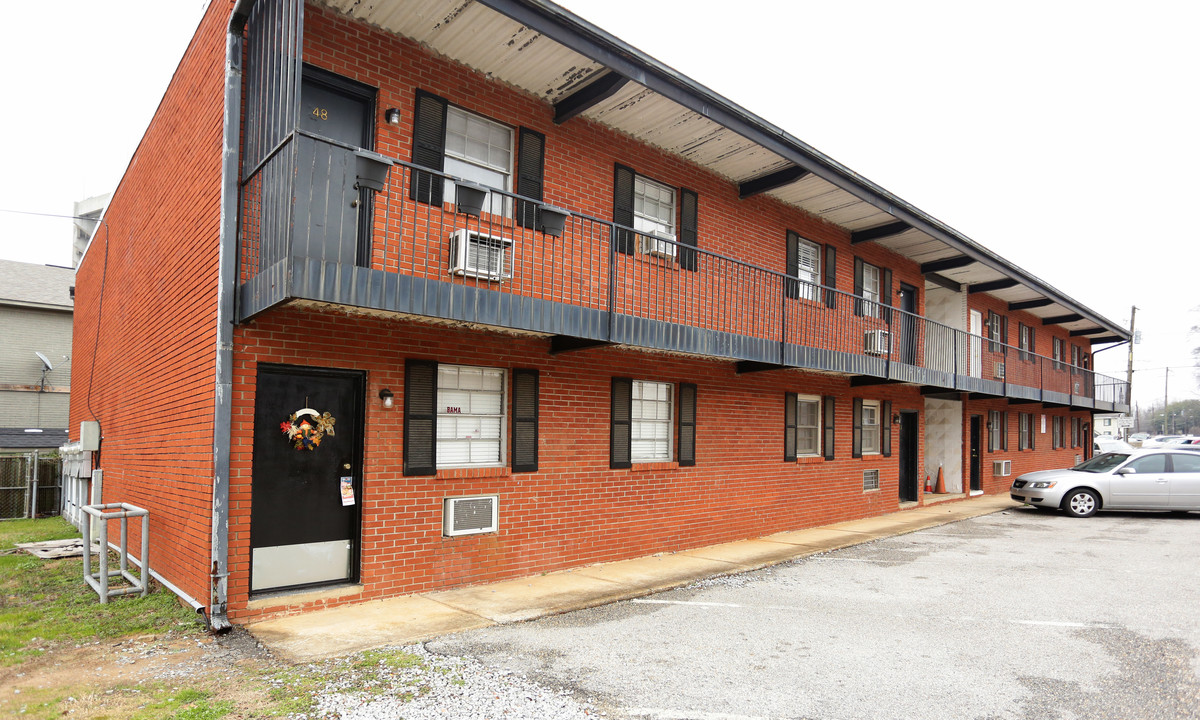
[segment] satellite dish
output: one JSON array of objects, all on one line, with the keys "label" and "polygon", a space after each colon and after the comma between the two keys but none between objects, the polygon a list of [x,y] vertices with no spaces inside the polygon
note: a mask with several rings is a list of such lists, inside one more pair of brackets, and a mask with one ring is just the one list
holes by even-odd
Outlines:
[{"label": "satellite dish", "polygon": [[39,351],[35,351],[35,353],[39,358],[42,362],[44,366],[44,370],[48,372],[53,370],[53,366],[47,357]]}]

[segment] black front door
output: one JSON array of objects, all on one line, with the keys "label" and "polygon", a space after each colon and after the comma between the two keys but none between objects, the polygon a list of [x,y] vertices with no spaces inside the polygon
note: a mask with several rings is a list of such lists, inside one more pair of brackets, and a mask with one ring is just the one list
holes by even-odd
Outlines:
[{"label": "black front door", "polygon": [[364,379],[362,373],[289,366],[260,365],[256,382],[251,504],[251,592],[357,580],[358,564]]},{"label": "black front door", "polygon": [[[310,226],[305,232],[296,233],[296,254],[341,263],[369,267],[374,193],[368,189],[356,189],[356,166],[353,151],[333,145],[315,143],[305,139],[299,143],[296,192],[297,217]],[[371,149],[373,136],[374,90],[370,87],[305,64],[301,89],[301,105],[298,121],[299,129],[357,148]]]},{"label": "black front door", "polygon": [[919,498],[918,460],[919,444],[919,412],[900,410],[900,420],[898,454],[899,468],[899,501],[904,502],[916,502]]},{"label": "black front door", "polygon": [[982,491],[981,478],[981,432],[982,416],[972,415],[970,419],[970,490],[977,491]]},{"label": "black front door", "polygon": [[900,309],[904,311],[900,315],[899,332],[900,336],[899,347],[899,360],[903,363],[913,365],[917,364],[917,349],[919,340],[918,325],[916,317],[917,302],[916,287],[901,283],[900,288]]}]

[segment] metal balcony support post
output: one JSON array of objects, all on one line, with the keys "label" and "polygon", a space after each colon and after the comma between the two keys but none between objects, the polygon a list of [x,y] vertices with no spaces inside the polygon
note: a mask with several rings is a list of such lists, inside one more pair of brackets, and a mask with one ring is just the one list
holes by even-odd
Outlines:
[{"label": "metal balcony support post", "polygon": [[616,249],[618,229],[615,224],[609,226],[609,250],[608,254],[609,264],[607,298],[607,323],[606,340],[611,342],[613,338],[614,314],[614,300],[616,292],[617,253]]},{"label": "metal balcony support post", "polygon": [[952,344],[952,383],[953,389],[958,389],[959,383],[958,384],[959,372],[958,362],[959,356],[957,350],[958,330],[951,330]]}]

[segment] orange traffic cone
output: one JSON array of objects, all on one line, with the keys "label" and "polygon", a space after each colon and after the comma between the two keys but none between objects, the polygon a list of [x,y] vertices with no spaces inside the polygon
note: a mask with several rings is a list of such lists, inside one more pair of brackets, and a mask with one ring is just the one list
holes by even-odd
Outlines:
[{"label": "orange traffic cone", "polygon": [[940,494],[945,494],[946,492],[943,470],[941,466],[939,466],[935,490],[935,493]]},{"label": "orange traffic cone", "polygon": [[927,493],[933,493],[933,488],[931,482],[931,478],[929,474],[927,474],[924,490]]}]

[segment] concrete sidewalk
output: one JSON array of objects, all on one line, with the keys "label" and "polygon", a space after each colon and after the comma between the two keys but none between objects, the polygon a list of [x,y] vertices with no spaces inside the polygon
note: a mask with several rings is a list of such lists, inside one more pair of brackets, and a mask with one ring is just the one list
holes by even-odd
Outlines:
[{"label": "concrete sidewalk", "polygon": [[1020,506],[1005,495],[992,495],[906,509],[891,514],[672,553],[601,564],[489,584],[355,604],[264,621],[247,626],[249,631],[278,656],[297,663],[349,654],[374,647],[414,643],[442,635],[503,623],[521,621],[646,595],[682,586],[707,577],[741,573],[798,558],[992,513]]}]

